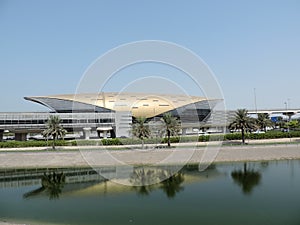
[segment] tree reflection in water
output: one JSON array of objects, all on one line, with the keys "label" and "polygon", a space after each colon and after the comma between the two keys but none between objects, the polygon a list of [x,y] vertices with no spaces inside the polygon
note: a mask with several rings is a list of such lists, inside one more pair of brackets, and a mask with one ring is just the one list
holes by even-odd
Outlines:
[{"label": "tree reflection in water", "polygon": [[42,186],[45,187],[47,194],[48,192],[49,198],[50,199],[58,199],[61,193],[65,183],[65,176],[63,173],[57,174],[54,171],[53,173],[48,175],[44,174],[44,175],[42,178]]},{"label": "tree reflection in water", "polygon": [[179,172],[173,175],[161,182],[161,186],[160,187],[167,196],[169,198],[174,198],[178,192],[185,190],[183,189],[185,188],[180,185],[182,184],[184,180],[184,176],[183,173]]},{"label": "tree reflection in water", "polygon": [[65,176],[62,172],[58,174],[54,172],[47,175],[45,172],[43,176],[42,175],[41,181],[42,187],[39,188],[30,192],[24,194],[23,197],[26,198],[32,197],[44,192],[48,195],[50,200],[54,199],[58,199],[61,193],[65,183]]},{"label": "tree reflection in water", "polygon": [[160,169],[140,168],[136,168],[133,173],[130,179],[131,184],[133,185],[133,189],[137,192],[138,195],[148,195],[155,189],[159,188],[166,194],[168,198],[175,198],[176,194],[184,189],[181,185],[184,180],[184,174],[181,172],[177,172],[175,173],[169,170]]},{"label": "tree reflection in water", "polygon": [[149,194],[153,189],[153,185],[159,182],[157,175],[155,170],[148,169],[142,168],[137,168],[139,169],[134,169],[133,173],[130,178],[130,182],[133,186],[133,189],[140,195],[149,195]]},{"label": "tree reflection in water", "polygon": [[244,165],[244,169],[242,170],[236,170],[231,173],[231,175],[236,184],[237,184],[242,187],[242,190],[244,194],[251,194],[252,191],[255,186],[259,185],[261,180],[261,176],[260,172],[252,170],[250,170],[247,168],[247,164],[245,161]]}]

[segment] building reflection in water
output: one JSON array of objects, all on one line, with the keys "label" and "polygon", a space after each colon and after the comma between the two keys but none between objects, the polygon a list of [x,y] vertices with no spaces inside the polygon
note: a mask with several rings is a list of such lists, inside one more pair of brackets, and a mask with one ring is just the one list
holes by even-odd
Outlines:
[{"label": "building reflection in water", "polygon": [[[216,178],[222,174],[213,165],[205,171],[200,173],[198,170],[198,165],[187,165],[182,168],[174,165],[156,167],[138,166],[132,167],[129,178],[123,176],[121,172],[122,168],[115,167],[89,168],[66,168],[15,170],[10,170],[0,171],[0,187],[18,187],[31,186],[35,189],[24,194],[22,198],[27,199],[44,198],[46,197],[52,200],[65,196],[101,195],[112,195],[135,191],[140,196],[144,196],[148,195],[155,190],[161,190],[169,198],[174,198],[179,193],[183,191],[185,184]],[[119,184],[125,179],[127,179],[128,186]]]}]

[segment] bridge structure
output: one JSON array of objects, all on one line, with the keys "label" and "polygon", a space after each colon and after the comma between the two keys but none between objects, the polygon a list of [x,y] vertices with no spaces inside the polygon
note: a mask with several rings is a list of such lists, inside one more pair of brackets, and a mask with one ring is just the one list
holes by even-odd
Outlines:
[{"label": "bridge structure", "polygon": [[300,109],[260,109],[258,110],[248,110],[248,114],[253,115],[262,113],[263,114],[268,114],[270,117],[273,114],[281,114],[288,117],[288,120],[291,120],[291,117],[295,115],[300,113]]},{"label": "bridge structure", "polygon": [[[214,113],[206,120],[204,124],[201,125],[202,127],[207,129],[207,128],[211,129],[212,128],[217,130],[221,130],[225,127],[227,128],[234,118],[235,118],[236,110],[229,110],[225,111],[214,111]],[[248,110],[248,115],[266,114],[270,115],[268,116],[276,115],[280,114],[288,117],[288,121],[290,121],[292,117],[296,115],[296,114],[300,114],[300,109],[260,109],[256,110]]]}]

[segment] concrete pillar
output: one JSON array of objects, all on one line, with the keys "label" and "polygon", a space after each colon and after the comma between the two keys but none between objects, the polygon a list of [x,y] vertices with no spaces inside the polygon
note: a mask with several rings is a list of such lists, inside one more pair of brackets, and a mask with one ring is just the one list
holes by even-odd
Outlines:
[{"label": "concrete pillar", "polygon": [[116,138],[116,134],[114,129],[110,131],[110,137],[112,138]]},{"label": "concrete pillar", "polygon": [[83,128],[84,135],[84,139],[89,140],[90,138],[91,132],[91,128],[89,127],[85,128]]},{"label": "concrete pillar", "polygon": [[291,121],[291,117],[297,113],[291,112],[287,112],[282,114],[288,117],[288,122]]},{"label": "concrete pillar", "polygon": [[291,121],[291,117],[296,114],[292,113],[288,113],[288,119],[289,117],[288,121]]},{"label": "concrete pillar", "polygon": [[107,139],[107,131],[105,129],[103,132],[103,139]]},{"label": "concrete pillar", "polygon": [[16,132],[15,135],[15,140],[18,141],[26,141],[27,139],[27,133],[23,132]]},{"label": "concrete pillar", "polygon": [[0,141],[3,141],[3,136],[4,130],[0,129]]}]

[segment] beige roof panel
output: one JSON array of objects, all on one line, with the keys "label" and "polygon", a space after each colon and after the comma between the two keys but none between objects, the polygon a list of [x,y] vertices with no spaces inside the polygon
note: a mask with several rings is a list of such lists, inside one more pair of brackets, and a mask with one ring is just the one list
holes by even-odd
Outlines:
[{"label": "beige roof panel", "polygon": [[142,116],[148,118],[150,118],[172,110],[189,104],[208,100],[203,97],[190,96],[184,95],[159,94],[147,93],[128,93],[106,92],[102,92],[100,93],[92,93],[72,94],[68,94],[45,96],[36,96],[36,98],[40,97],[74,101],[93,105],[105,108],[116,111],[131,111],[134,117],[138,117]]}]

